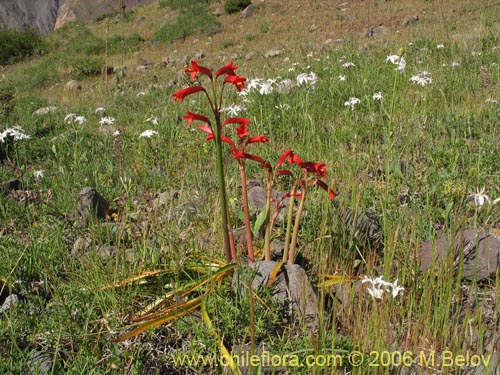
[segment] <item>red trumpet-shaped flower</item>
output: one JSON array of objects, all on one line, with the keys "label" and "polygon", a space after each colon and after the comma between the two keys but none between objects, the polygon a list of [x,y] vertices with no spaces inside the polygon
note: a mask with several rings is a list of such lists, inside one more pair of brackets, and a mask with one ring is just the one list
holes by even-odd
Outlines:
[{"label": "red trumpet-shaped flower", "polygon": [[205,116],[187,111],[187,115],[183,116],[182,118],[186,120],[188,125],[191,125],[193,121],[201,121],[206,123],[210,125],[211,123],[209,119]]},{"label": "red trumpet-shaped flower", "polygon": [[308,172],[311,172],[315,173],[320,177],[324,178],[326,176],[327,172],[326,165],[325,163],[307,162],[303,162],[298,165],[303,168]]},{"label": "red trumpet-shaped flower", "polygon": [[262,164],[266,163],[264,159],[260,157],[255,155],[242,152],[236,149],[233,149],[233,158],[238,159],[248,159],[256,161]]},{"label": "red trumpet-shaped flower", "polygon": [[[215,136],[212,129],[209,127],[205,125],[198,125],[197,128],[208,134],[207,135],[206,141],[214,140],[215,138]],[[222,142],[223,142],[230,144],[233,148],[234,146],[234,142],[230,138],[223,135],[221,137]]]},{"label": "red trumpet-shaped flower", "polygon": [[245,143],[245,145],[247,145],[253,143],[266,143],[270,140],[269,139],[268,137],[264,135],[259,135],[261,136],[255,136],[248,139]]},{"label": "red trumpet-shaped flower", "polygon": [[222,125],[223,126],[227,125],[228,124],[235,124],[244,125],[248,126],[250,123],[250,119],[248,118],[240,118],[232,117],[234,118],[229,118],[224,121]]},{"label": "red trumpet-shaped flower", "polygon": [[278,168],[282,165],[285,160],[293,154],[293,151],[290,149],[288,149],[281,155],[276,165],[276,168]]},{"label": "red trumpet-shaped flower", "polygon": [[196,60],[192,60],[191,63],[191,67],[185,69],[185,73],[191,74],[190,79],[192,81],[194,81],[197,74],[204,74],[208,76],[212,79],[212,74],[211,70],[205,67],[201,66],[199,66]]},{"label": "red trumpet-shaped flower", "polygon": [[329,196],[330,200],[334,200],[337,196],[338,194],[328,187],[328,185],[322,181],[318,179],[315,182],[315,184],[321,187],[321,188],[329,193]]},{"label": "red trumpet-shaped flower", "polygon": [[204,87],[200,86],[190,86],[190,87],[183,89],[180,90],[172,94],[174,101],[179,101],[183,102],[185,97],[186,97],[192,94],[203,91],[206,91]]},{"label": "red trumpet-shaped flower", "polygon": [[242,140],[250,134],[248,130],[248,125],[244,124],[241,125],[241,126],[236,129],[236,133],[238,137]]},{"label": "red trumpet-shaped flower", "polygon": [[230,83],[234,85],[237,89],[239,93],[242,89],[246,88],[246,83],[245,85],[246,78],[244,77],[234,75],[230,75],[225,78],[224,82]]},{"label": "red trumpet-shaped flower", "polygon": [[231,60],[230,62],[225,65],[221,68],[216,71],[216,78],[220,76],[221,75],[229,75],[227,76],[236,75],[235,70],[239,67],[234,65],[233,64]]}]

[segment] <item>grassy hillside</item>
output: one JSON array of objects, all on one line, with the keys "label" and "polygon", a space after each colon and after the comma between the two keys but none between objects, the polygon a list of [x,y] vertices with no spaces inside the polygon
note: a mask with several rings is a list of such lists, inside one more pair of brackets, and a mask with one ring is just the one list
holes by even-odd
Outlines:
[{"label": "grassy hillside", "polygon": [[[181,353],[220,359],[220,346],[198,312],[121,343],[113,342],[131,328],[132,317],[171,291],[180,291],[186,278],[193,280],[223,260],[220,205],[213,144],[205,141],[207,135],[183,120],[187,110],[208,115],[210,109],[200,94],[175,103],[171,94],[191,84],[184,70],[195,56],[201,65],[217,69],[232,60],[250,87],[243,96],[227,84],[223,105],[235,111],[234,117],[249,117],[251,134],[269,136],[269,144],[251,146],[251,152],[274,162],[289,147],[304,159],[326,163],[325,182],[339,194],[333,204],[322,190],[310,190],[299,234],[298,257],[315,287],[334,275],[352,298],[331,299],[332,288],[317,287],[320,304],[320,330],[308,336],[283,321],[269,297],[235,296],[229,282],[210,285],[215,291],[204,301],[216,332],[233,354],[252,339],[277,355],[314,355],[362,353],[365,360],[357,364],[345,362],[341,366],[291,365],[286,370],[291,374],[406,373],[419,356],[447,352],[498,355],[499,278],[480,284],[465,282],[445,268],[436,273],[420,274],[418,253],[423,241],[470,228],[497,234],[500,227],[500,187],[499,72],[500,45],[497,1],[453,1],[257,1],[251,17],[212,13],[223,3],[167,0],[86,23],[69,24],[46,38],[43,54],[0,69],[0,157],[0,182],[18,178],[20,186],[2,191],[0,210],[0,302],[14,293],[21,301],[0,313],[0,369],[5,373],[42,372],[45,365],[54,373],[119,374],[192,374],[221,373],[221,369],[207,362],[179,363]],[[378,251],[370,250],[342,225],[341,211],[376,212],[382,243]],[[82,221],[77,212],[78,193],[89,185],[109,201],[111,209],[103,220]],[[239,167],[225,148],[229,207],[237,231],[243,227]],[[354,281],[366,276],[396,280],[405,290],[395,298],[373,300],[366,290],[357,293]],[[173,279],[148,279],[116,288],[106,287],[151,270],[175,270]],[[383,352],[407,352],[414,361],[370,366]],[[440,362],[431,367],[446,373],[461,373],[475,366],[445,366]],[[265,178],[261,167],[249,159],[247,167],[248,178]],[[482,189],[491,202],[480,205],[466,198]],[[274,227],[274,237],[285,239],[285,225]],[[64,88],[71,79],[80,80],[80,89]],[[289,181],[279,179],[277,189],[287,192]],[[103,78],[102,66],[119,67]],[[255,252],[262,252],[263,240],[255,238]],[[43,115],[34,111],[48,106],[57,107]],[[187,297],[178,292],[173,298],[177,304]]]}]

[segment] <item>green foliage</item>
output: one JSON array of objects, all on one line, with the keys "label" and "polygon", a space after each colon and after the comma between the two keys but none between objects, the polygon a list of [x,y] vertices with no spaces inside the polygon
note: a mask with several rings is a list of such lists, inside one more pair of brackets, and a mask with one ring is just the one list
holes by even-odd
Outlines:
[{"label": "green foliage", "polygon": [[159,7],[162,8],[169,7],[174,10],[179,9],[192,7],[193,5],[206,6],[213,2],[213,0],[160,0],[159,3]]},{"label": "green foliage", "polygon": [[87,77],[98,76],[101,72],[101,70],[104,65],[104,60],[99,57],[83,57],[74,61],[72,65],[72,74],[73,78],[78,79],[82,79]]},{"label": "green foliage", "polygon": [[43,50],[45,45],[40,35],[33,30],[25,31],[14,31],[0,31],[0,65],[4,65],[13,63],[27,57],[41,53]]},{"label": "green foliage", "polygon": [[226,0],[224,7],[225,11],[229,14],[236,13],[244,9],[249,5],[251,4],[251,0]]},{"label": "green foliage", "polygon": [[183,39],[195,33],[200,32],[211,34],[216,33],[220,24],[216,17],[208,13],[206,7],[199,5],[193,5],[182,9],[181,9],[179,14],[172,23],[169,22],[164,25],[153,34],[153,41],[157,42],[170,43]]},{"label": "green foliage", "polygon": [[85,26],[81,26],[76,29],[77,32],[70,37],[71,38],[64,43],[67,45],[66,52],[68,53],[90,55],[97,55],[105,52],[105,42],[103,39],[96,36]]},{"label": "green foliage", "polygon": [[[32,65],[24,67],[15,78],[16,87],[22,91],[28,91],[48,87],[57,83],[61,79],[58,69],[58,64],[57,60],[51,59],[43,59]],[[25,78],[29,76],[29,80]]]},{"label": "green foliage", "polygon": [[144,38],[137,32],[125,37],[117,35],[110,37],[108,43],[108,54],[120,53],[123,44],[124,51],[133,51],[137,50],[144,41]]},{"label": "green foliage", "polygon": [[5,121],[9,117],[15,106],[14,95],[15,95],[15,91],[13,83],[9,81],[4,82],[0,82],[0,121]]}]

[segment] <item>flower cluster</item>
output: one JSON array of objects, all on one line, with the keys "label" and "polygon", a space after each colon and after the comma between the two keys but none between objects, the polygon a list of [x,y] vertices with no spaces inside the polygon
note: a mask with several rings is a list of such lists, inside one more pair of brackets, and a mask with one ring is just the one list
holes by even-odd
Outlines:
[{"label": "flower cluster", "polygon": [[403,56],[395,55],[388,55],[386,59],[386,63],[389,62],[396,66],[396,70],[402,73],[403,72],[405,71],[406,67],[406,61]]},{"label": "flower cluster", "polygon": [[[248,82],[245,77],[239,76],[235,73],[237,67],[231,61],[215,72],[203,66],[198,65],[197,61],[193,60],[185,72],[190,75],[190,80],[194,81],[198,75],[207,76],[212,86],[207,90],[203,85],[195,85],[179,90],[172,95],[174,101],[183,102],[186,97],[194,94],[201,93],[206,97],[213,115],[212,118],[201,114],[188,111],[183,118],[189,126],[195,122],[199,123],[196,127],[206,134],[206,141],[214,141],[216,153],[216,160],[221,206],[222,227],[224,236],[224,248],[227,262],[233,262],[237,260],[225,186],[225,175],[224,160],[222,154],[222,144],[227,145],[233,157],[238,163],[241,179],[242,195],[248,258],[252,263],[254,259],[252,241],[252,232],[249,215],[245,164],[248,159],[261,164],[266,172],[267,180],[266,231],[266,243],[264,251],[266,260],[270,260],[270,229],[275,218],[270,218],[271,194],[274,176],[281,175],[294,176],[291,170],[280,168],[286,160],[291,165],[296,165],[303,171],[295,179],[294,187],[287,197],[293,199],[301,199],[302,208],[307,191],[311,187],[316,185],[327,191],[331,199],[335,199],[336,193],[321,179],[326,176],[327,170],[324,163],[309,162],[304,161],[291,150],[287,150],[282,154],[274,167],[263,158],[253,153],[248,153],[248,146],[255,144],[266,144],[269,140],[266,135],[252,135],[249,128],[250,124],[250,118],[237,116],[246,108],[234,105],[224,108],[222,101],[225,88],[227,84],[233,85],[240,95],[244,96],[253,90],[257,91],[262,95],[270,94],[275,90],[288,90],[294,86],[293,80],[281,80],[283,81],[255,79]],[[297,78],[297,85],[315,85],[317,80],[316,76],[313,72],[300,74]],[[290,255],[283,258],[290,262],[294,261],[293,251],[296,241],[301,209],[300,207],[296,217]],[[291,218],[290,217],[287,236],[288,243],[290,243]],[[230,115],[225,119],[220,118],[225,114]],[[218,82],[222,78],[222,85]]]},{"label": "flower cluster", "polygon": [[374,277],[370,278],[366,276],[362,279],[362,284],[368,283],[370,285],[367,289],[368,293],[375,299],[382,299],[385,291],[391,294],[392,298],[396,298],[399,294],[399,293],[404,291],[404,287],[398,286],[397,283],[397,279],[392,283],[383,280],[382,276],[375,278]]},{"label": "flower cluster", "polygon": [[410,79],[412,82],[423,87],[424,87],[428,85],[433,82],[432,81],[431,73],[427,71],[423,71],[413,76]]},{"label": "flower cluster", "polygon": [[31,139],[31,136],[24,133],[24,131],[22,127],[18,125],[14,126],[15,127],[5,129],[4,131],[0,133],[0,142],[4,143],[7,138],[9,137],[13,139],[15,141],[26,139]]}]

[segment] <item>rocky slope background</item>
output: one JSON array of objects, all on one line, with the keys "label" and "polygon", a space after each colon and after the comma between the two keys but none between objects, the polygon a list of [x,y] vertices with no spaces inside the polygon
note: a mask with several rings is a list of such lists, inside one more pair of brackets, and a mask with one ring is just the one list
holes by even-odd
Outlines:
[{"label": "rocky slope background", "polygon": [[[34,29],[44,34],[47,34],[69,22],[77,20],[89,20],[111,11],[119,9],[121,5],[121,1],[101,0],[92,0],[88,1],[78,0],[5,0],[0,3],[0,29],[12,29],[23,30]],[[152,2],[152,0],[124,0],[124,5],[129,9],[135,6],[147,4]]]}]

